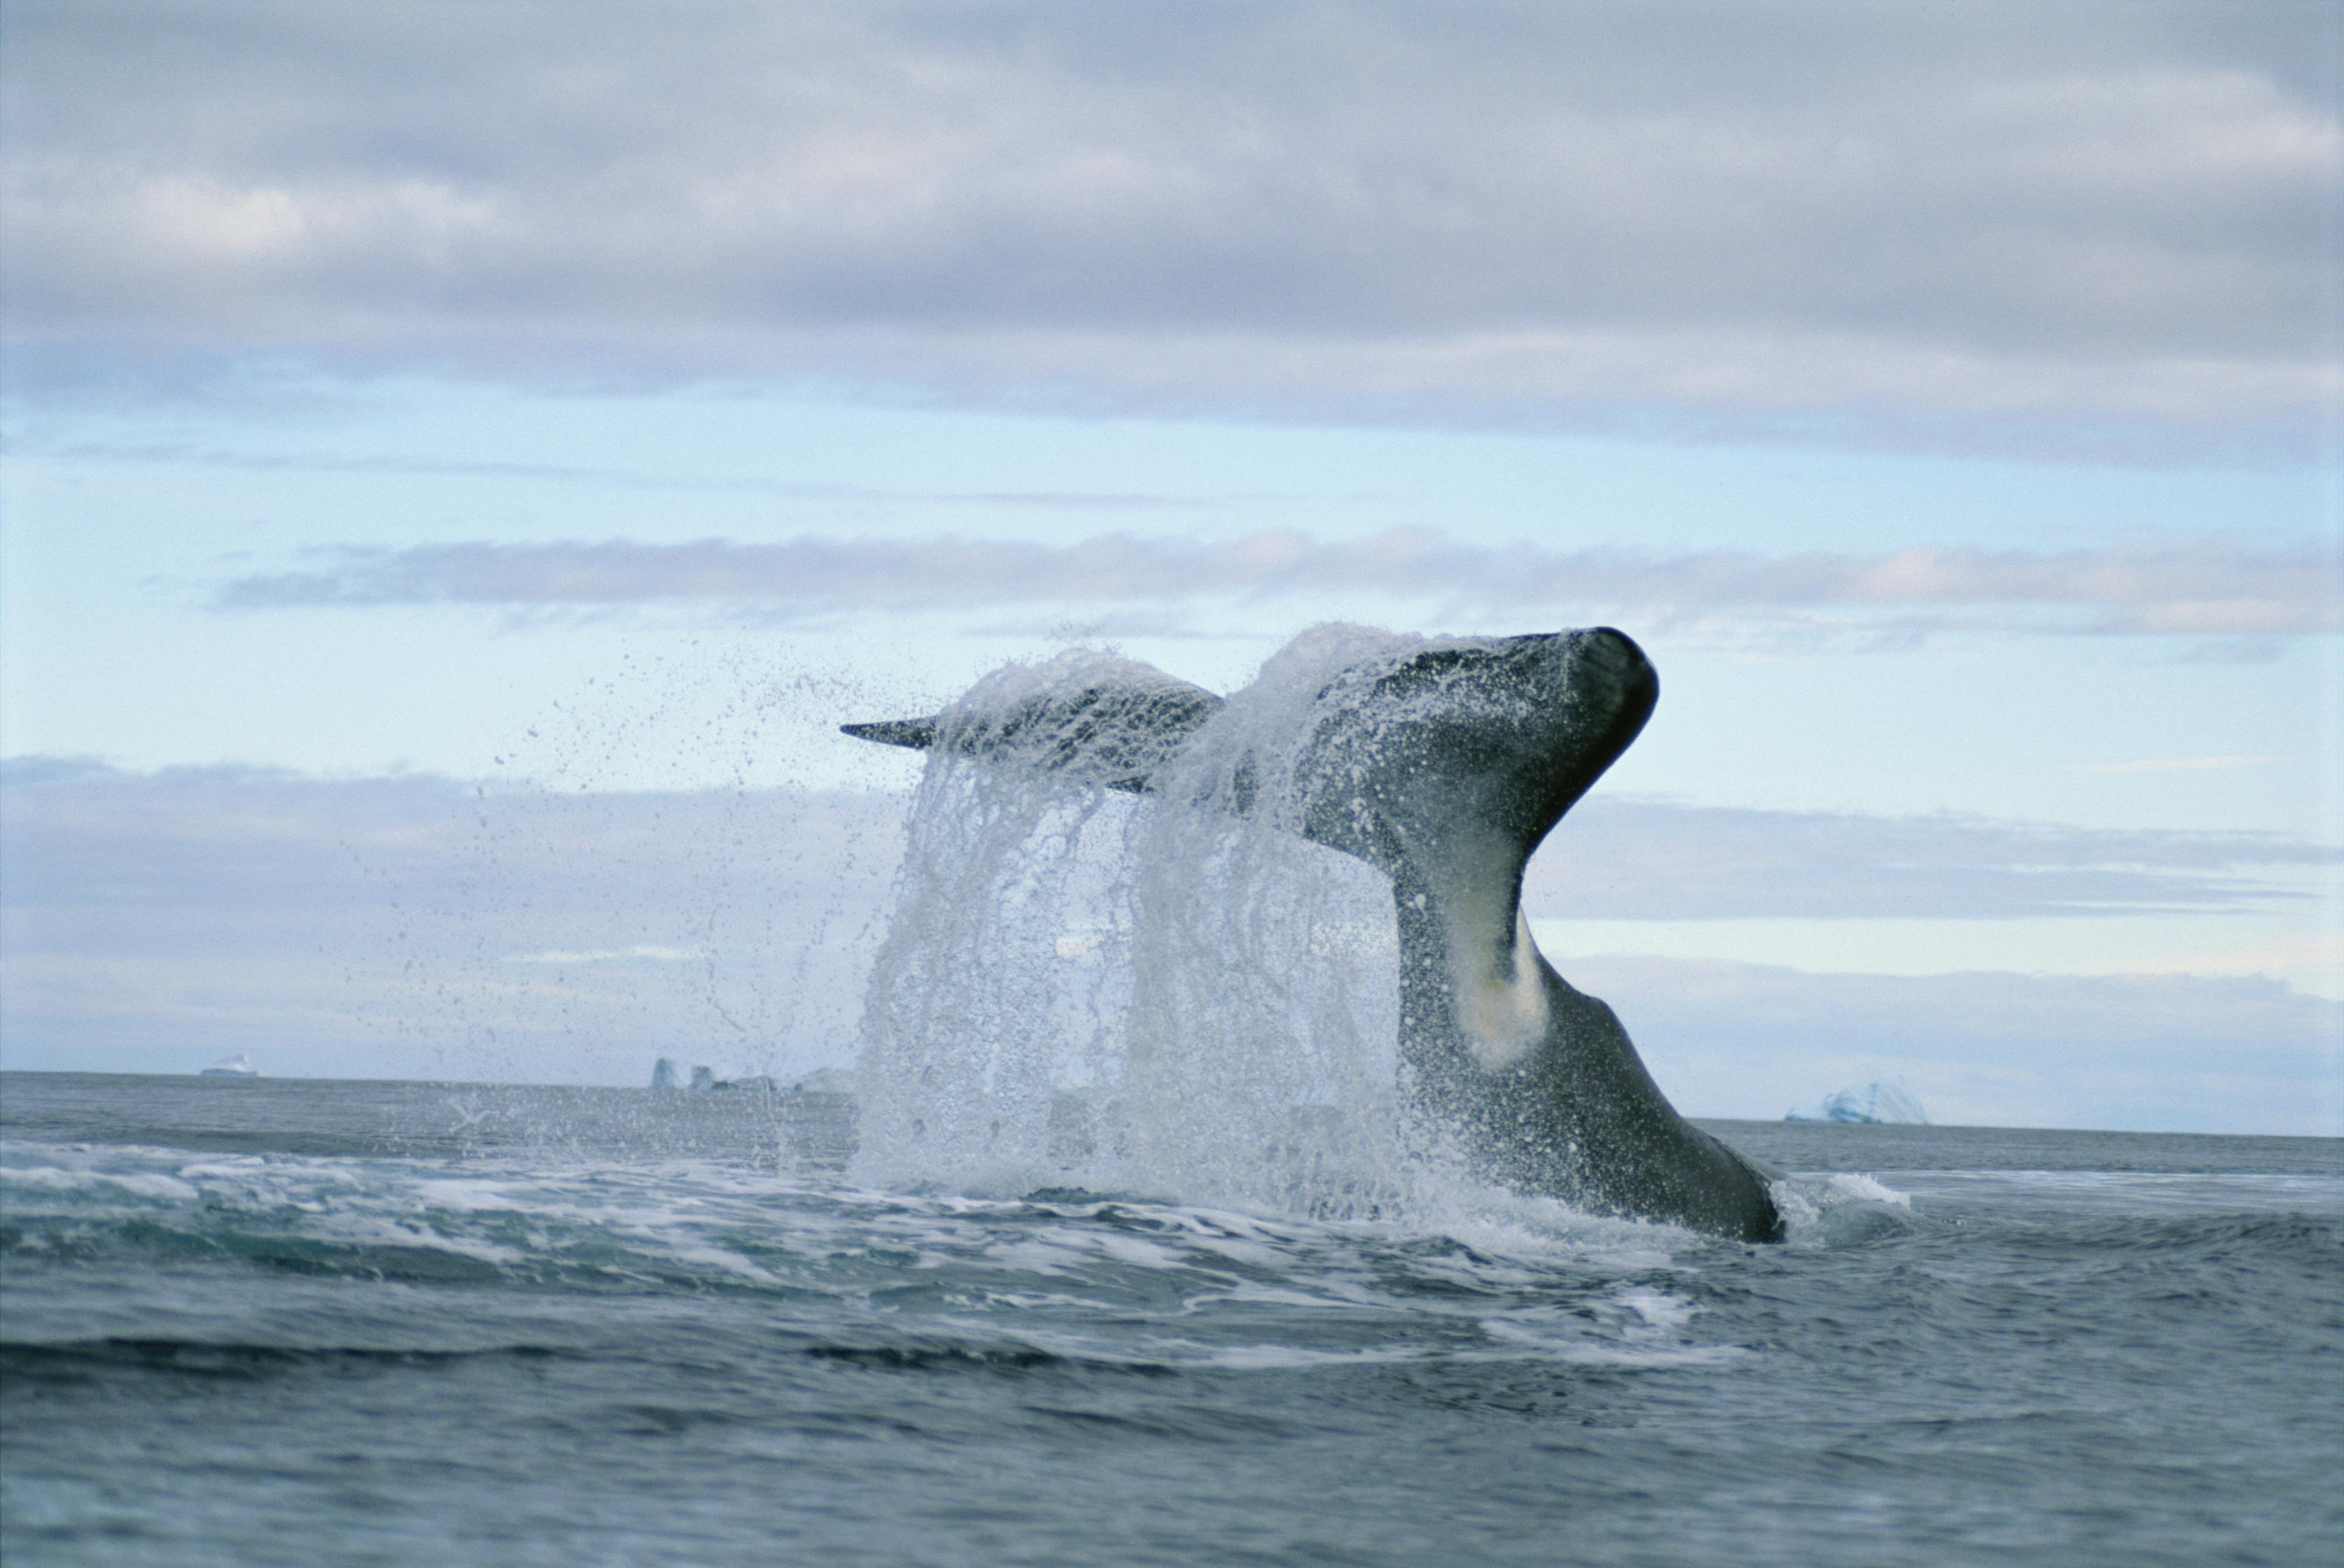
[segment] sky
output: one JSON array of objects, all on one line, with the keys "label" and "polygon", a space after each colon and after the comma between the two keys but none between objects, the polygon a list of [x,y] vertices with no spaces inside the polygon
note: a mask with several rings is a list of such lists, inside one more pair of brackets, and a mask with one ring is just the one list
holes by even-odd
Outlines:
[{"label": "sky", "polygon": [[1314,623],[1488,634],[1613,623],[1652,653],[1663,693],[1648,731],[1533,862],[1527,905],[1556,966],[1617,1008],[1666,1091],[1695,1114],[1772,1117],[1874,1076],[1903,1080],[1940,1121],[2344,1135],[2344,652],[2339,22],[2323,4],[1211,4],[123,5],[16,0],[0,32],[0,1065],[177,1072],[244,1049],[268,1072],[637,1083],[659,1054],[786,1075],[848,1060],[918,760],[839,738],[838,722],[930,712],[999,663],[1102,644],[1223,692]]}]

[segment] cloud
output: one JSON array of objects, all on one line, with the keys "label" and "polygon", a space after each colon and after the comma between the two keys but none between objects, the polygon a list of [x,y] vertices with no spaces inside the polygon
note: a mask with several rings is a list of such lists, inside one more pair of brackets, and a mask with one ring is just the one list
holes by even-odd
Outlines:
[{"label": "cloud", "polygon": [[508,956],[505,962],[570,966],[586,964],[652,961],[656,962],[689,962],[704,960],[709,955],[698,949],[638,945],[628,948],[585,951],[555,950]]},{"label": "cloud", "polygon": [[2167,976],[2072,976],[1978,973],[1925,976],[1819,975],[1755,965],[1619,956],[1574,962],[1572,982],[1604,997],[1622,1017],[1662,1087],[1691,1115],[1773,1117],[1874,1076],[1904,1078],[1937,1123],[2264,1133],[2327,1137],[2344,1135],[2344,1003],[2305,995],[2273,978]]},{"label": "cloud", "polygon": [[48,759],[13,759],[0,774],[0,1030],[9,1065],[185,1072],[229,1050],[250,1050],[268,1071],[336,1076],[636,1081],[659,1054],[765,1070],[809,1067],[847,1053],[898,850],[903,802],[888,797],[772,792],[602,794],[485,788],[427,775],[330,781],[251,768],[174,769],[146,775]]},{"label": "cloud", "polygon": [[1663,555],[1613,549],[1573,551],[1468,545],[1431,532],[1396,531],[1360,541],[1320,541],[1292,531],[1265,531],[1218,542],[1111,533],[1062,546],[990,537],[884,540],[804,537],[781,543],[601,541],[542,544],[475,543],[320,551],[305,569],[247,573],[218,584],[212,601],[221,610],[455,602],[532,610],[680,602],[718,604],[785,617],[857,610],[971,609],[1006,605],[1157,605],[1268,595],[1380,595],[1430,602],[1457,615],[1632,613],[1648,623],[1698,626],[1705,618],[1836,620],[1855,629],[2063,631],[2100,634],[2263,637],[2344,630],[2344,607],[2316,545],[2276,545],[2260,550],[2227,540],[2039,551],[1920,546],[1874,555],[1714,551]]},{"label": "cloud", "polygon": [[2222,771],[2268,764],[2279,760],[2274,756],[2257,754],[2229,754],[2164,759],[2141,759],[2113,763],[2065,764],[2063,770],[2108,774],[2150,774],[2183,772]]},{"label": "cloud", "polygon": [[823,483],[793,483],[771,479],[666,473],[584,465],[503,461],[446,460],[316,453],[254,454],[179,443],[64,443],[45,445],[31,442],[18,449],[52,460],[184,465],[264,472],[292,471],[338,474],[515,479],[571,483],[604,489],[763,494],[801,501],[856,501],[929,508],[998,508],[1150,511],[1197,511],[1293,500],[1290,496],[1240,492],[1193,493],[1055,490],[945,491]]},{"label": "cloud", "polygon": [[2307,900],[2305,873],[2344,865],[2344,848],[2258,834],[2086,829],[1942,814],[1910,817],[1701,806],[1599,794],[1580,804],[1534,859],[1525,881],[1524,904],[1532,917],[1660,920],[1905,918],[1998,919],[2268,909]]},{"label": "cloud", "polygon": [[[641,1083],[659,1055],[784,1076],[849,1057],[901,851],[902,797],[777,791],[610,794],[490,789],[429,776],[324,780],[253,769],[184,769],[143,775],[52,759],[15,759],[0,776],[0,1037],[7,1067],[186,1072],[230,1051],[248,1051],[269,1073]],[[1868,1075],[1902,1073],[1941,1120],[2274,1131],[2339,1131],[2338,1006],[2259,977],[1817,975],[1745,965],[1598,956],[1571,961],[1570,978],[1617,1007],[1670,1091],[1700,1114],[1772,1116]],[[2287,896],[2287,872],[2338,861],[2335,850],[2249,835],[2112,833],[1965,820],[1739,811],[1598,799],[1580,808],[1532,870],[1533,907],[1642,918],[2014,916],[2157,909],[2248,910]]]},{"label": "cloud", "polygon": [[6,328],[20,358],[288,354],[342,364],[642,378],[815,377],[1070,407],[1213,407],[1393,418],[2123,450],[2312,446],[2339,390],[2322,304],[2343,143],[2317,5],[1893,6],[1821,0],[1790,8],[1694,2],[1664,14],[1596,4],[1212,5],[1170,12],[1038,0],[985,6],[708,1],[662,9],[242,5],[181,15],[21,0],[6,12]]}]

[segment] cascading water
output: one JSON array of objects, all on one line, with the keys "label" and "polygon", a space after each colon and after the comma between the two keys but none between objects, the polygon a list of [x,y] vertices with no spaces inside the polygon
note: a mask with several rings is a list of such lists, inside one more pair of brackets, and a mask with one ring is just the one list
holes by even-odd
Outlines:
[{"label": "cascading water", "polygon": [[[1372,868],[1303,839],[1298,773],[1312,737],[1354,684],[1435,643],[1361,628],[1331,626],[1299,637],[1187,739],[1138,798],[1113,792],[1112,762],[1073,765],[1086,692],[1165,679],[1144,667],[1090,652],[996,673],[944,714],[912,812],[895,917],[873,974],[861,1066],[861,1179],[889,1186],[937,1184],[965,1191],[1024,1191],[1048,1185],[1175,1192],[1190,1199],[1352,1213],[1391,1201],[1411,1177],[1423,1140],[1397,1108],[1397,962],[1389,883]],[[985,725],[983,756],[954,741]],[[1000,723],[1003,713],[1056,714],[1055,722]]]}]

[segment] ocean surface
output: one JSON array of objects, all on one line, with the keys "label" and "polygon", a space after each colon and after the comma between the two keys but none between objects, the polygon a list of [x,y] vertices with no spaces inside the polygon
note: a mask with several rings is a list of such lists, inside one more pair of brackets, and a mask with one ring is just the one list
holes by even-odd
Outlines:
[{"label": "ocean surface", "polygon": [[1406,1211],[1211,1207],[1175,1192],[876,1190],[849,1180],[850,1102],[825,1097],[8,1073],[0,1076],[0,1553],[9,1564],[1265,1563],[2327,1563],[2344,1542],[2344,1142],[2323,1140],[1758,1123],[1705,1124],[1783,1170],[1793,1235],[1783,1246],[1732,1245],[1494,1193]]}]

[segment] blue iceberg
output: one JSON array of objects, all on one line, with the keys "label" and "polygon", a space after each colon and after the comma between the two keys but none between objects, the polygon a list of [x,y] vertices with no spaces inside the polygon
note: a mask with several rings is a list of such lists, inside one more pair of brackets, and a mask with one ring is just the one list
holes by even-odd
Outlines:
[{"label": "blue iceberg", "polygon": [[1915,1097],[1899,1082],[1874,1080],[1827,1095],[1818,1108],[1811,1111],[1792,1110],[1784,1120],[1797,1122],[1832,1122],[1867,1125],[1929,1125],[1929,1118]]}]

